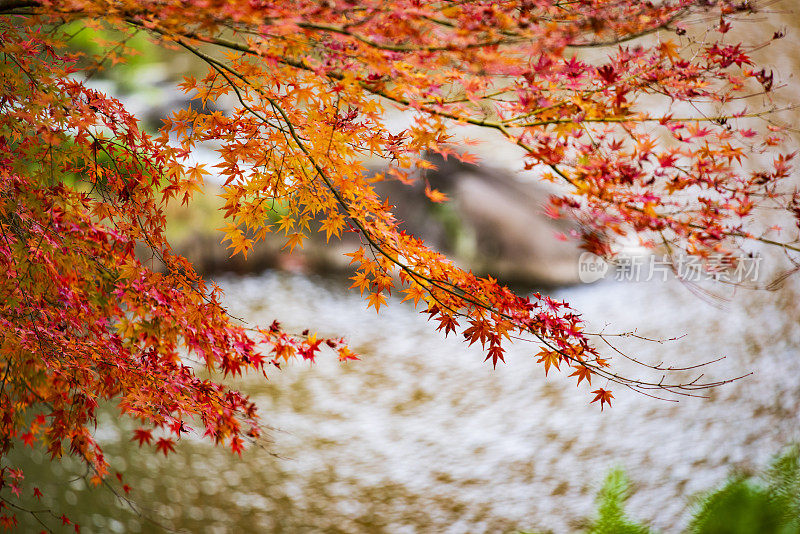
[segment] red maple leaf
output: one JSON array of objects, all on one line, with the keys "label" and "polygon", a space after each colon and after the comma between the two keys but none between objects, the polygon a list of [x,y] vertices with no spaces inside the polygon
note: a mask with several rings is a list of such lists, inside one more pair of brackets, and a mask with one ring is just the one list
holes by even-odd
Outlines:
[{"label": "red maple leaf", "polygon": [[150,444],[152,440],[152,431],[144,429],[136,429],[134,432],[134,436],[130,441],[138,441],[140,447],[145,443]]},{"label": "red maple leaf", "polygon": [[494,368],[496,368],[497,362],[499,360],[505,362],[503,354],[505,350],[499,345],[492,344],[489,348],[487,355],[484,361],[491,359]]},{"label": "red maple leaf", "polygon": [[166,457],[169,452],[175,452],[174,445],[174,441],[168,438],[159,438],[156,444],[157,451],[161,451]]},{"label": "red maple leaf", "polygon": [[32,432],[23,433],[20,437],[25,444],[26,445],[33,447],[34,437],[33,433]]},{"label": "red maple leaf", "polygon": [[240,456],[242,451],[244,450],[243,441],[239,436],[235,436],[231,439],[231,443],[230,443],[232,451]]},{"label": "red maple leaf", "polygon": [[601,411],[603,411],[604,406],[607,402],[611,407],[611,399],[614,398],[610,391],[601,388],[590,392],[596,395],[594,399],[590,402],[593,403],[599,400],[601,405]]}]

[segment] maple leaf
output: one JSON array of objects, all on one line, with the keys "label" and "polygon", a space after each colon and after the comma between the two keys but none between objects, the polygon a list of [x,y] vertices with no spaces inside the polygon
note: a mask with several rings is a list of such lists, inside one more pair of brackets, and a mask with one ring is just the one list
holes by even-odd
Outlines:
[{"label": "maple leaf", "polygon": [[359,288],[361,295],[363,295],[364,291],[370,287],[371,281],[367,276],[366,272],[360,272],[349,279],[354,280],[353,284],[351,284],[350,289],[355,288]]},{"label": "maple leaf", "polygon": [[601,405],[601,411],[603,411],[604,405],[606,403],[611,407],[611,399],[614,398],[610,391],[601,388],[590,392],[596,395],[594,399],[589,403],[593,403],[599,400]]},{"label": "maple leaf", "polygon": [[423,299],[426,294],[425,288],[419,284],[413,284],[404,290],[406,294],[401,302],[409,300],[413,301],[414,306],[416,307],[421,299]]},{"label": "maple leaf", "polygon": [[678,52],[678,45],[674,42],[670,40],[665,40],[660,43],[659,47],[659,51],[662,55],[667,57],[670,61],[674,61],[680,59],[680,55]]},{"label": "maple leaf", "polygon": [[303,233],[296,232],[288,236],[289,237],[285,245],[284,244],[284,249],[288,248],[291,253],[297,245],[302,248],[305,237]]},{"label": "maple leaf", "polygon": [[357,360],[359,359],[357,355],[351,351],[349,347],[345,346],[338,349],[338,355],[339,361]]},{"label": "maple leaf", "polygon": [[34,434],[32,432],[23,433],[20,437],[25,445],[27,445],[33,447],[34,438]]},{"label": "maple leaf", "polygon": [[440,323],[436,330],[444,330],[445,336],[447,336],[451,331],[455,332],[458,326],[458,322],[452,317],[445,314],[441,314],[437,319]]},{"label": "maple leaf", "polygon": [[239,436],[234,436],[231,440],[230,444],[232,452],[237,453],[241,458],[241,453],[244,449],[243,445],[243,441]]},{"label": "maple leaf", "polygon": [[492,361],[493,368],[497,368],[496,367],[498,360],[505,362],[503,354],[505,350],[499,345],[491,344],[487,353],[487,355],[484,361],[491,359]]},{"label": "maple leaf", "polygon": [[618,75],[612,65],[604,65],[597,68],[598,75],[608,84],[612,84],[618,79]]},{"label": "maple leaf", "polygon": [[429,185],[426,185],[425,194],[429,200],[436,203],[440,203],[449,200],[447,195],[436,189],[432,189]]},{"label": "maple leaf", "polygon": [[378,313],[380,306],[386,304],[386,297],[382,293],[378,292],[371,292],[368,296],[368,308],[374,306]]},{"label": "maple leaf", "polygon": [[590,368],[584,365],[580,365],[576,367],[574,372],[568,376],[577,376],[578,378],[577,385],[579,386],[582,380],[586,379],[588,384],[591,384],[591,380],[592,372]]},{"label": "maple leaf", "polygon": [[323,220],[320,227],[320,231],[324,231],[326,236],[326,241],[329,241],[332,236],[339,237],[341,234],[341,230],[344,226],[344,220],[339,216],[332,215],[327,218]]},{"label": "maple leaf", "polygon": [[152,440],[152,430],[141,429],[134,430],[134,436],[131,441],[137,441],[140,447],[145,443],[149,445]]},{"label": "maple leaf", "polygon": [[554,366],[558,371],[561,359],[561,355],[558,351],[543,349],[536,355],[540,358],[537,361],[537,363],[544,363],[546,377],[550,367]]},{"label": "maple leaf", "polygon": [[156,444],[156,450],[162,452],[166,456],[171,452],[175,452],[174,445],[174,440],[167,438],[159,438]]},{"label": "maple leaf", "polygon": [[480,340],[483,346],[491,335],[491,327],[486,321],[472,321],[470,327],[464,330],[463,334],[469,343],[471,345]]}]

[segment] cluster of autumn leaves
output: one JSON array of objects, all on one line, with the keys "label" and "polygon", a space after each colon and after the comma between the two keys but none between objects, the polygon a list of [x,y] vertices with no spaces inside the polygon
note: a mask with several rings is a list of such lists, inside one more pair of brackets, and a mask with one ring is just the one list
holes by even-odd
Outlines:
[{"label": "cluster of autumn leaves", "polygon": [[[167,454],[191,427],[238,452],[259,433],[255,407],[244,395],[197,373],[202,368],[227,375],[266,371],[296,357],[312,361],[324,346],[337,351],[340,361],[357,358],[341,339],[287,333],[275,322],[269,328],[248,327],[226,315],[217,287],[201,279],[186,260],[173,254],[164,236],[164,204],[189,201],[212,171],[224,180],[225,240],[234,254],[245,254],[268,232],[282,232],[291,250],[317,230],[330,240],[355,231],[363,245],[352,253],[353,285],[378,312],[394,290],[430,316],[441,332],[462,335],[469,344],[480,343],[493,366],[504,359],[504,345],[517,336],[536,342],[544,371],[569,369],[578,382],[602,381],[591,402],[611,405],[610,381],[638,390],[657,389],[678,394],[714,384],[650,383],[615,375],[584,332],[580,316],[566,304],[542,295],[519,296],[495,280],[466,272],[398,227],[391,203],[375,193],[376,180],[424,180],[425,150],[468,159],[454,150],[448,125],[465,123],[492,129],[524,149],[527,167],[564,188],[551,213],[567,210],[584,223],[586,248],[609,256],[614,235],[641,233],[643,242],[696,255],[725,254],[734,262],[741,240],[763,238],[746,229],[747,218],[756,204],[797,205],[778,188],[790,171],[790,155],[776,157],[772,168],[743,171],[743,159],[776,150],[781,131],[772,125],[761,131],[752,121],[770,110],[751,111],[737,102],[752,90],[769,95],[773,76],[755,69],[743,45],[724,43],[732,18],[745,8],[731,1],[696,8],[720,18],[705,42],[691,37],[678,21],[697,7],[689,0],[651,4],[630,0],[454,2],[307,0],[286,2],[165,0],[158,2],[76,0],[0,3],[0,330],[0,458],[14,447],[42,444],[54,458],[68,450],[89,464],[98,484],[109,468],[91,432],[98,404],[112,399],[123,413],[142,422],[133,439]],[[175,111],[155,137],[139,129],[135,118],[113,97],[88,88],[82,78],[111,58],[124,61],[126,37],[137,31],[205,62],[210,70],[202,79],[187,77],[180,86],[205,106]],[[71,50],[62,24],[75,20],[120,32],[105,56],[91,57]],[[6,524],[14,523],[3,488],[20,493],[23,474],[4,463],[0,465],[0,503]],[[196,146],[216,145],[220,161],[214,170],[185,162]],[[384,118],[387,106],[400,106],[415,114],[412,126],[395,132]],[[580,58],[580,49],[615,45],[600,64]],[[367,158],[382,158],[390,165],[383,175],[364,173]],[[232,112],[208,111],[208,104],[224,96],[237,102]],[[439,203],[447,197],[426,185],[427,198]],[[615,46],[636,36],[636,44]]]}]

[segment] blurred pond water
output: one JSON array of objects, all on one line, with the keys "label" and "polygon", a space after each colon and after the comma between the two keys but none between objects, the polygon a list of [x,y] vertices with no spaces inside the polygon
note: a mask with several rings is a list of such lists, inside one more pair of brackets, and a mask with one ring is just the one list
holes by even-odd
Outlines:
[{"label": "blurred pond water", "polygon": [[[710,392],[711,398],[666,402],[614,388],[615,404],[607,413],[590,404],[589,388],[555,374],[545,380],[543,368],[533,360],[534,345],[518,342],[508,350],[507,363],[492,371],[477,348],[468,348],[458,339],[443,340],[414,308],[396,302],[378,315],[338,282],[305,276],[268,272],[263,275],[221,279],[232,314],[266,325],[276,317],[288,328],[345,335],[364,359],[340,365],[333,354],[322,354],[314,366],[298,362],[272,374],[269,382],[249,377],[241,386],[257,400],[270,439],[262,448],[249,448],[240,458],[197,439],[185,438],[169,458],[139,449],[129,441],[134,425],[106,410],[97,431],[114,468],[122,471],[146,517],[137,516],[102,488],[88,488],[69,461],[53,467],[37,453],[26,460],[30,470],[53,481],[42,500],[82,522],[82,532],[157,532],[163,530],[147,519],[187,532],[505,532],[519,530],[573,532],[594,509],[592,500],[605,472],[615,464],[624,467],[636,485],[629,512],[666,532],[678,532],[688,519],[687,497],[724,479],[731,467],[759,467],[786,442],[800,439],[798,420],[800,396],[800,332],[794,286],[772,294],[740,291],[730,302],[708,303],[677,282],[623,283],[609,281],[561,290],[556,295],[571,302],[594,328],[616,333],[636,329],[644,336],[687,336],[662,344],[626,338],[620,348],[648,362],[690,365],[725,355],[726,359],[704,369],[707,379],[724,379],[753,371],[752,375]],[[618,357],[613,361],[623,373],[644,375],[642,370]]]}]

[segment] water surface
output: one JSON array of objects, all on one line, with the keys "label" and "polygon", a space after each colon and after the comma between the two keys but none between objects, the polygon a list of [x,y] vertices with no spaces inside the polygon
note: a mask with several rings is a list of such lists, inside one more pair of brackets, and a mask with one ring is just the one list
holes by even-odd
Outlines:
[{"label": "water surface", "polygon": [[[578,387],[558,373],[545,379],[543,368],[534,361],[535,346],[521,342],[509,348],[505,364],[493,371],[479,350],[451,337],[445,340],[414,308],[395,302],[379,315],[337,281],[271,272],[260,275],[220,280],[232,313],[264,325],[277,318],[286,328],[345,336],[364,359],[340,365],[331,353],[320,355],[316,365],[296,362],[266,382],[252,377],[241,386],[258,401],[270,441],[239,458],[196,439],[185,439],[169,459],[142,452],[129,442],[131,424],[106,413],[98,431],[115,468],[122,469],[146,515],[164,525],[191,532],[500,532],[520,529],[571,532],[594,510],[593,498],[606,471],[613,466],[623,466],[636,484],[629,511],[665,532],[678,532],[688,519],[687,497],[724,479],[731,467],[754,468],[764,464],[784,443],[799,439],[800,333],[794,288],[772,293],[738,292],[731,301],[704,301],[678,282],[628,283],[606,282],[561,290],[556,295],[573,303],[596,331],[619,332],[636,330],[644,336],[684,338],[662,344],[621,338],[619,348],[646,361],[690,365],[725,355],[726,359],[703,370],[709,379],[724,379],[753,371],[753,375],[710,392],[710,399],[684,399],[677,403],[656,400],[616,387],[614,407],[601,413],[588,391],[606,383]],[[57,503],[82,522],[82,532],[150,532],[159,528],[117,504],[106,492],[88,489],[78,477],[66,489],[55,485],[66,476],[60,466],[52,476]],[[613,359],[623,373],[646,376],[646,372],[621,358]],[[36,470],[50,469],[40,457]]]}]

